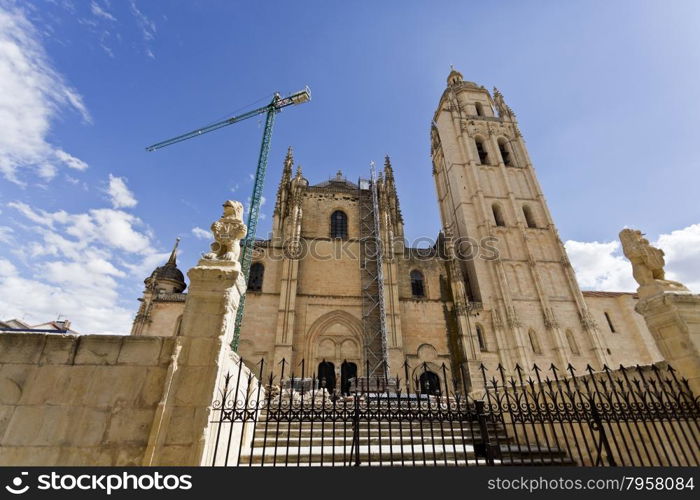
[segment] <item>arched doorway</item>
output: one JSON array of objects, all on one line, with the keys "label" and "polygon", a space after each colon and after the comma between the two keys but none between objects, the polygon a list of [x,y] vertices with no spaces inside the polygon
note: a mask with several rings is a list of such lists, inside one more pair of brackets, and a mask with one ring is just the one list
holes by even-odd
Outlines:
[{"label": "arched doorway", "polygon": [[330,393],[334,392],[336,380],[334,363],[323,360],[318,366],[318,383],[319,387],[325,387],[328,392]]},{"label": "arched doorway", "polygon": [[341,391],[343,395],[349,395],[350,391],[351,383],[351,379],[357,377],[357,367],[356,363],[344,361],[341,366]]},{"label": "arched doorway", "polygon": [[422,394],[434,395],[440,395],[440,380],[437,374],[431,371],[426,371],[419,376],[419,382],[420,390]]}]

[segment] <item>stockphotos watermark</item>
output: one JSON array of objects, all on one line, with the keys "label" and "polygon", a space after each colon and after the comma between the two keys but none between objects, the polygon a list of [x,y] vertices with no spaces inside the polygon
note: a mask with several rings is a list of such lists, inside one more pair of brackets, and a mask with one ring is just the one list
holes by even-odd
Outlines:
[{"label": "stockphotos watermark", "polygon": [[[338,238],[301,238],[293,241],[257,240],[254,247],[254,255],[256,259],[264,259],[270,261],[279,261],[285,259],[303,259],[308,258],[319,261],[344,260],[360,260],[360,258],[376,259],[379,253],[413,261],[427,261],[447,258],[446,252],[449,247],[449,257],[461,261],[472,261],[478,259],[490,261],[499,259],[499,238],[492,236],[479,239],[464,237],[436,240],[424,237],[408,242],[401,239],[394,239],[390,245],[373,238],[342,239]],[[396,249],[403,249],[403,252],[396,254]]]},{"label": "stockphotos watermark", "polygon": [[161,491],[188,490],[192,489],[192,476],[188,474],[164,474],[160,472],[136,473],[127,472],[104,474],[87,474],[62,473],[53,472],[36,476],[36,483],[30,484],[29,472],[23,471],[12,479],[9,484],[5,486],[5,490],[14,495],[22,495],[32,490],[47,491],[73,491],[78,490],[105,493],[109,495],[118,491]]}]

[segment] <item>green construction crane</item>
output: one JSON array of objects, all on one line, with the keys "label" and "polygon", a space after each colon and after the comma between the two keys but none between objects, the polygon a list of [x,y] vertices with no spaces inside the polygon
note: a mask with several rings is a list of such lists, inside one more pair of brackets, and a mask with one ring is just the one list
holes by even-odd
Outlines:
[{"label": "green construction crane", "polygon": [[[287,106],[303,103],[309,101],[311,96],[308,86],[303,90],[282,98],[279,93],[275,93],[271,102],[267,105],[213,124],[146,147],[147,151],[152,152],[167,146],[207,133],[261,114],[266,113],[266,119],[255,177],[250,209],[247,222],[248,230],[246,238],[242,241],[240,258],[242,272],[247,283],[252,260],[257,226],[269,151],[275,115]],[[236,318],[234,335],[231,346],[233,350],[237,352],[245,302],[245,294],[240,300]]]}]

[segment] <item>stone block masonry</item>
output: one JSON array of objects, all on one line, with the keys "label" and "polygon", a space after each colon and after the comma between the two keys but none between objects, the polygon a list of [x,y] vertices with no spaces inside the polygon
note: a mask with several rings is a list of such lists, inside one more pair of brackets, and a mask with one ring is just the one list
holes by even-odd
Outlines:
[{"label": "stone block masonry", "polygon": [[0,465],[141,465],[159,402],[162,397],[177,338],[109,336],[60,336],[49,334],[4,334],[0,336]]}]

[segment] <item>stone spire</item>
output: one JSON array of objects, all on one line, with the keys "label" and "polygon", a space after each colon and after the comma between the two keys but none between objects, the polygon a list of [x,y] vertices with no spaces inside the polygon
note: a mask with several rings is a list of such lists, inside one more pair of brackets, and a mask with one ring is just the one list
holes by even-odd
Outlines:
[{"label": "stone spire", "polygon": [[291,146],[289,146],[284,162],[283,174],[282,181],[289,180],[291,177],[293,162],[294,161],[293,156],[293,150]]},{"label": "stone spire", "polygon": [[402,224],[403,220],[401,212],[397,193],[395,183],[390,157],[387,155],[385,156],[384,171],[383,170],[385,187],[393,217],[395,218],[396,222]]},{"label": "stone spire", "polygon": [[291,146],[289,146],[283,165],[283,170],[281,179],[278,188],[274,212],[280,214],[283,209],[283,205],[286,200],[286,192],[292,176],[292,168],[294,160],[293,155],[293,150]]},{"label": "stone spire", "polygon": [[176,260],[176,254],[181,238],[177,236],[175,244],[172,251],[168,261],[166,265],[170,265],[175,266],[177,265]]},{"label": "stone spire", "polygon": [[501,118],[515,118],[515,115],[511,108],[506,104],[502,94],[495,86],[493,89],[493,100],[499,116]]}]

